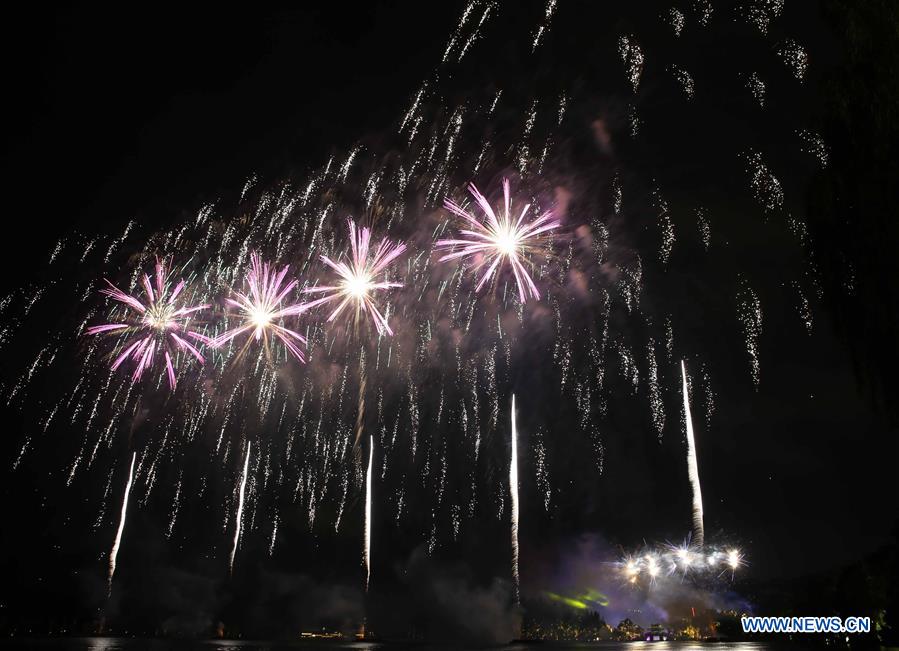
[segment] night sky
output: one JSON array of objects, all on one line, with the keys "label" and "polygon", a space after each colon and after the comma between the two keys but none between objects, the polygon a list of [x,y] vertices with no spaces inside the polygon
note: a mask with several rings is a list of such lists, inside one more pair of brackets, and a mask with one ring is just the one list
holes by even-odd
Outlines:
[{"label": "night sky", "polygon": [[[700,25],[699,3],[680,2],[686,24],[677,36],[669,2],[603,3],[560,0],[534,53],[531,41],[546,12],[545,2],[497,3],[462,61],[440,64],[466,3],[375,2],[273,10],[250,6],[158,9],[79,7],[28,10],[8,18],[2,42],[7,111],[3,174],[7,237],[0,291],[12,301],[1,314],[0,400],[3,417],[0,631],[87,629],[103,615],[112,630],[211,634],[220,621],[231,633],[292,634],[304,626],[344,626],[365,611],[360,563],[363,495],[351,480],[341,529],[334,533],[334,492],[322,499],[312,532],[305,507],[290,497],[297,470],[280,486],[255,493],[253,526],[245,528],[233,578],[226,568],[234,518],[222,529],[242,464],[237,431],[227,460],[211,452],[218,431],[166,449],[149,500],[145,476],[135,487],[111,600],[106,601],[106,566],[131,451],[152,448],[168,409],[165,386],[147,383],[138,415],[69,483],[71,465],[91,433],[61,417],[44,433],[47,409],[76,384],[86,347],[73,333],[89,308],[105,305],[95,290],[103,277],[126,284],[136,254],[154,234],[176,230],[212,201],[222,222],[245,220],[252,210],[238,195],[254,174],[253,201],[286,179],[297,183],[360,144],[364,155],[348,186],[421,151],[397,130],[424,79],[429,81],[421,133],[432,136],[464,105],[466,121],[444,195],[459,197],[470,179],[496,199],[501,177],[510,176],[545,202],[560,206],[564,226],[550,270],[565,317],[557,325],[548,300],[520,325],[509,361],[500,363],[499,422],[485,438],[471,479],[459,420],[429,432],[453,356],[437,349],[416,380],[422,439],[447,460],[446,500],[434,508],[434,476],[416,483],[421,464],[385,474],[376,490],[370,623],[386,632],[435,631],[468,619],[509,617],[508,495],[500,496],[508,468],[509,398],[517,394],[522,454],[521,574],[524,602],[647,542],[682,542],[691,530],[691,501],[680,399],[680,359],[690,373],[707,538],[741,546],[748,562],[733,585],[710,589],[751,607],[760,586],[838,571],[893,543],[899,517],[895,489],[897,324],[895,190],[899,88],[896,81],[898,12],[890,3],[788,2],[762,34],[752,1],[737,7],[713,1],[708,25]],[[404,218],[392,222],[363,205],[360,189],[332,191],[340,205],[330,227],[339,233],[351,213],[418,244],[445,216],[423,186],[409,190]],[[473,360],[490,353],[488,325],[516,317],[493,292],[464,347]],[[749,287],[762,305],[758,384],[754,383],[741,314]],[[581,399],[595,378],[587,339],[605,327],[609,333],[603,389],[593,388],[584,424]],[[68,332],[56,366],[10,398],[40,348]],[[117,238],[132,219],[136,230],[109,263],[78,261],[88,241]],[[637,308],[615,300],[600,324],[598,290],[616,293],[635,268],[641,274]],[[618,52],[622,34],[638,41],[646,61],[636,94]],[[654,350],[666,423],[657,431],[651,416],[647,341]],[[579,275],[559,260],[588,256],[601,224],[610,233],[603,260]],[[281,361],[279,375],[293,410],[305,374],[320,373]],[[770,210],[771,184],[754,188],[751,152],[758,152],[784,195]],[[385,405],[405,415],[406,378],[382,375]],[[808,69],[800,81],[778,52],[795,40],[808,53]],[[547,509],[535,477],[537,443],[544,445],[553,498]],[[530,173],[519,170],[523,126],[535,106]],[[239,435],[283,447],[283,434],[261,424]],[[467,512],[472,481],[479,503],[452,536],[453,503]],[[819,134],[829,157],[823,167],[800,132]],[[166,537],[176,481],[183,491],[173,535]],[[746,85],[752,72],[766,82],[763,108]],[[44,285],[49,289],[30,315],[21,316],[26,297]],[[552,147],[540,174],[532,172],[548,132]],[[472,166],[486,140],[494,144],[477,174]],[[355,423],[354,397],[334,422]],[[55,267],[47,261],[61,239],[67,250]],[[280,529],[270,555],[271,517],[277,511]],[[692,97],[679,82],[676,70],[690,71]],[[673,246],[665,255],[664,221],[673,226]],[[699,207],[710,226],[710,246],[703,243]],[[401,489],[408,515],[393,520]],[[628,354],[640,374],[635,386],[627,374]],[[561,96],[567,97],[564,120],[555,122]],[[366,419],[376,431],[372,392]],[[488,4],[475,2],[475,23]],[[620,186],[623,209],[612,209]],[[502,90],[495,112],[485,110]]]}]

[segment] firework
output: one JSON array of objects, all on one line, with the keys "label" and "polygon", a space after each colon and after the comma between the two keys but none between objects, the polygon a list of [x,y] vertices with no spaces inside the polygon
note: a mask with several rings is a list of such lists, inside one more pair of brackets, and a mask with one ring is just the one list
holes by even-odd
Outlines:
[{"label": "firework", "polygon": [[709,545],[701,547],[686,544],[680,545],[665,544],[647,547],[637,553],[625,556],[618,563],[622,577],[626,583],[637,585],[643,581],[654,584],[670,577],[675,577],[679,580],[689,577],[695,579],[712,579],[726,577],[729,572],[732,579],[735,571],[744,564],[742,552],[738,548]]},{"label": "firework", "polygon": [[532,219],[527,219],[531,204],[526,204],[516,220],[511,213],[510,183],[508,179],[503,179],[504,203],[499,216],[474,184],[469,185],[470,192],[486,217],[486,221],[481,221],[471,212],[450,199],[445,200],[445,208],[463,220],[463,228],[459,230],[457,239],[438,240],[435,244],[437,249],[454,249],[439,259],[443,261],[462,258],[473,258],[476,267],[488,266],[475,287],[477,292],[496,274],[504,263],[508,264],[514,275],[521,301],[525,302],[529,296],[539,300],[540,293],[524,264],[530,264],[530,255],[546,253],[546,233],[560,226],[560,222],[553,219],[552,211],[547,211]]},{"label": "firework", "polygon": [[687,460],[689,477],[693,493],[693,542],[701,548],[704,541],[704,526],[702,497],[695,443],[689,400],[686,371],[684,361],[681,361],[682,375],[684,408],[688,449]]},{"label": "firework", "polygon": [[233,574],[234,561],[242,530],[242,523],[244,504],[246,486],[251,450],[251,445],[248,441],[247,450],[239,492],[238,510],[236,516],[235,531],[229,563],[229,571]]},{"label": "firework", "polygon": [[519,543],[518,539],[519,529],[519,499],[516,416],[515,399],[513,394],[511,413],[511,453],[509,479],[511,498],[511,532],[512,554],[512,570],[516,603],[518,603],[520,591],[519,564]]},{"label": "firework", "polygon": [[379,279],[393,261],[406,250],[406,244],[383,239],[375,248],[371,246],[371,230],[365,227],[358,229],[352,220],[348,220],[351,251],[348,261],[335,261],[322,254],[321,260],[338,274],[339,280],[335,286],[319,286],[306,289],[307,293],[325,294],[324,296],[307,304],[307,309],[339,300],[337,306],[328,317],[329,322],[334,320],[347,307],[351,305],[355,308],[355,318],[357,322],[364,312],[371,318],[379,334],[393,334],[386,317],[378,310],[373,297],[373,292],[402,287],[402,283]]},{"label": "firework", "polygon": [[[676,250],[690,235],[685,227],[675,242],[673,215],[659,209],[658,219],[638,218],[650,188],[681,187],[744,158],[744,194],[761,202],[761,211],[776,210],[793,177],[774,178],[775,163],[746,152],[739,128],[721,130],[728,137],[699,155],[695,175],[674,167],[643,169],[641,155],[609,166],[610,145],[638,132],[670,132],[691,115],[720,110],[718,93],[697,93],[692,103],[668,102],[674,112],[645,111],[645,98],[621,98],[625,120],[620,124],[593,122],[592,134],[577,127],[590,113],[588,93],[528,96],[479,90],[462,98],[443,85],[455,75],[452,64],[504,38],[500,21],[492,37],[475,25],[493,6],[476,0],[447,49],[446,65],[420,85],[400,126],[401,149],[353,146],[301,175],[265,184],[257,177],[201,208],[195,217],[148,234],[62,238],[50,254],[46,288],[31,285],[0,299],[0,345],[29,357],[0,377],[3,398],[33,421],[18,456],[57,458],[57,441],[73,438],[67,484],[80,472],[87,481],[106,480],[97,522],[117,507],[114,494],[132,437],[123,435],[131,419],[139,418],[148,441],[144,492],[149,518],[168,499],[167,532],[189,512],[218,519],[219,536],[233,563],[245,533],[263,536],[270,555],[277,536],[285,537],[288,511],[299,507],[311,533],[333,525],[336,539],[365,533],[362,548],[353,539],[348,571],[372,574],[373,451],[364,459],[364,432],[379,432],[379,488],[390,486],[396,497],[379,503],[379,516],[396,534],[397,550],[379,547],[379,558],[405,553],[406,531],[421,531],[429,548],[461,553],[487,517],[510,526],[508,566],[519,589],[519,512],[534,506],[547,517],[569,500],[566,486],[583,467],[601,479],[581,483],[590,495],[611,482],[615,429],[599,425],[640,417],[630,410],[642,409],[660,438],[666,421],[663,368],[675,359],[674,329],[685,306],[660,300],[659,267],[689,274]],[[190,328],[211,336],[224,356],[259,363],[254,371],[225,377],[221,363],[205,370],[202,390],[150,405],[129,376],[144,358],[120,317],[144,314],[127,299],[149,306],[141,285],[143,270],[117,284],[137,298],[113,298],[114,310],[93,333],[106,332],[110,340],[92,339],[75,374],[62,366],[74,357],[67,335],[85,314],[62,310],[57,332],[43,326],[46,313],[84,295],[83,276],[125,257],[151,261],[155,251],[176,251],[185,259],[204,262],[173,302],[196,304],[228,287],[228,319],[207,332],[211,309],[190,318]],[[503,426],[500,407],[524,372],[536,398],[547,386],[561,417],[532,433],[539,503],[521,505],[516,404],[512,409],[510,452],[489,442]],[[472,169],[487,177],[508,166],[561,179],[577,217],[576,230],[553,204],[553,218],[525,186],[486,187],[489,203],[476,187],[447,190]],[[627,96],[647,85],[662,93],[680,93],[681,68],[664,58],[668,50],[625,34],[620,41]],[[671,556],[692,574],[713,562],[721,569],[741,567],[742,555],[711,545],[704,535],[691,404],[684,394],[686,451],[689,479],[695,486],[693,541],[705,544]],[[761,296],[779,296],[762,276],[752,290],[742,281],[736,303],[756,383],[760,356]],[[512,316],[481,309],[487,291],[532,303],[543,294],[538,337],[528,337]],[[170,369],[180,385],[197,370],[189,351],[167,337],[178,357],[155,345],[143,379],[161,383]],[[314,344],[329,360],[297,378],[264,364],[262,351],[311,359]],[[702,212],[698,230],[705,249],[738,240],[746,229]],[[665,576],[671,566],[663,551],[635,560],[624,572],[645,579]],[[402,233],[427,245],[384,262],[378,241]],[[340,206],[365,208],[391,226],[370,234],[358,220],[347,229]],[[731,308],[735,300],[729,283],[705,283],[709,308]],[[764,80],[753,72],[743,96],[726,97],[750,107],[764,103]],[[787,224],[802,248],[801,263],[815,257],[807,224],[791,217]],[[586,441],[584,465],[552,468],[559,451]],[[795,142],[823,165],[826,144],[803,131]],[[238,463],[249,440],[264,441],[244,496],[249,468]],[[336,327],[307,329],[304,313],[312,300]],[[364,501],[364,533],[345,524],[356,497]],[[441,225],[428,223],[428,205],[453,196]],[[669,154],[666,143],[642,138],[647,160]],[[493,472],[502,455],[511,454],[507,491]],[[573,514],[572,526],[593,528],[599,512]],[[708,420],[714,407],[711,380],[701,374]],[[329,257],[307,283],[307,266],[322,253]],[[684,17],[673,10],[662,17],[679,33]],[[803,275],[801,291],[811,300],[820,288]],[[197,476],[193,491],[179,478],[184,467]],[[125,350],[124,368],[110,374],[107,366]],[[393,333],[401,335],[374,342],[357,334]],[[598,52],[614,55],[612,31]],[[178,330],[177,335],[206,353],[199,341]],[[711,255],[710,273],[744,270],[719,267]],[[268,525],[255,527],[250,516],[258,510]],[[694,332],[677,331],[687,349]],[[652,67],[644,64],[644,49],[655,54]],[[769,68],[748,60],[745,72]],[[627,392],[650,400],[617,400]],[[351,333],[353,312],[364,325]],[[681,40],[699,33],[684,26]],[[601,157],[591,156],[594,136]]]},{"label": "firework", "polygon": [[113,579],[115,571],[118,552],[121,544],[121,540],[125,525],[128,501],[133,481],[134,468],[136,457],[136,451],[132,456],[129,473],[122,504],[119,524],[112,548],[110,552],[109,562],[108,583],[108,593],[111,593]]},{"label": "firework", "polygon": [[236,298],[227,298],[226,303],[240,311],[241,324],[234,328],[224,332],[211,341],[212,347],[217,348],[243,334],[251,333],[252,340],[262,341],[266,351],[270,352],[270,337],[277,337],[292,355],[301,362],[305,362],[304,355],[298,344],[306,346],[306,338],[299,333],[283,326],[280,322],[286,317],[298,315],[305,310],[302,303],[287,305],[283,304],[288,294],[297,284],[296,280],[285,283],[285,278],[290,266],[285,266],[279,272],[267,262],[263,263],[259,255],[255,252],[251,257],[251,266],[246,278],[249,289],[248,293],[235,293]]},{"label": "firework", "polygon": [[209,307],[208,305],[180,306],[177,300],[186,286],[183,280],[172,286],[163,262],[157,261],[153,281],[147,273],[143,275],[142,283],[146,297],[144,302],[118,288],[107,279],[108,287],[99,291],[131,309],[120,322],[102,324],[88,328],[86,333],[92,335],[105,333],[128,334],[124,350],[112,363],[111,369],[116,371],[129,357],[138,364],[132,374],[132,381],[138,381],[146,370],[152,366],[157,358],[162,358],[170,386],[173,390],[177,382],[173,358],[177,359],[177,351],[187,352],[194,356],[200,364],[204,363],[202,353],[184,337],[207,343],[209,339],[198,333],[187,329],[187,322],[192,314]]}]

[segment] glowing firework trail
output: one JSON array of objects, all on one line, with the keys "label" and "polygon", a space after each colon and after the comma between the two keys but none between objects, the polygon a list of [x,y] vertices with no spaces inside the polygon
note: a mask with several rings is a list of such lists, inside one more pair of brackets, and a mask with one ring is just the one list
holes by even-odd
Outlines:
[{"label": "glowing firework trail", "polygon": [[357,451],[357,461],[359,460],[358,453],[359,446],[361,439],[363,428],[365,405],[365,393],[367,382],[367,376],[365,363],[364,348],[360,352],[359,369],[360,381],[358,395],[357,417],[356,428],[356,435],[354,443],[354,447]]},{"label": "glowing firework trail", "polygon": [[682,359],[681,365],[682,369],[684,408],[688,449],[687,461],[689,478],[692,486],[693,496],[693,543],[701,548],[704,543],[704,530],[702,497],[694,435],[690,408],[685,364]]},{"label": "glowing firework trail", "polygon": [[372,484],[373,456],[374,447],[373,436],[370,436],[370,446],[368,466],[366,477],[366,491],[363,558],[366,569],[365,591],[368,592],[371,570],[371,538]]},{"label": "glowing firework trail", "polygon": [[501,213],[497,216],[490,204],[473,183],[468,188],[487,220],[483,223],[472,213],[450,199],[445,200],[445,208],[464,220],[464,228],[459,231],[459,238],[439,240],[434,244],[437,249],[449,248],[454,250],[440,258],[440,261],[462,258],[473,258],[477,267],[489,265],[475,287],[478,292],[497,272],[505,261],[511,268],[516,281],[521,302],[525,302],[529,296],[539,300],[540,295],[534,282],[524,265],[532,254],[543,254],[547,253],[546,234],[560,226],[560,222],[553,219],[552,212],[548,211],[531,220],[527,220],[530,204],[525,205],[517,219],[512,218],[511,209],[510,184],[508,179],[503,179],[504,203]]},{"label": "glowing firework trail", "polygon": [[297,344],[306,345],[306,339],[301,334],[278,323],[283,318],[300,314],[304,309],[303,304],[282,305],[287,295],[297,284],[296,279],[284,284],[289,265],[278,271],[268,263],[263,263],[259,255],[255,253],[251,257],[251,266],[246,279],[249,290],[247,294],[235,293],[236,298],[227,298],[226,302],[239,310],[242,324],[221,334],[213,340],[211,345],[217,348],[243,334],[251,332],[254,340],[263,342],[266,351],[269,352],[269,339],[270,335],[278,338],[289,352],[301,362],[305,361],[304,354]]},{"label": "glowing firework trail", "polygon": [[338,274],[340,279],[335,286],[319,286],[306,289],[306,293],[321,293],[326,295],[307,304],[306,309],[339,300],[338,305],[328,317],[328,321],[332,321],[351,303],[355,308],[355,318],[357,322],[363,313],[368,313],[380,334],[393,334],[384,315],[378,310],[372,296],[373,292],[392,288],[403,287],[401,283],[378,280],[379,276],[384,273],[392,262],[406,250],[405,243],[396,243],[386,239],[382,240],[372,252],[370,228],[358,229],[352,220],[348,220],[350,237],[351,253],[347,262],[336,262],[323,255],[320,259]]},{"label": "glowing firework trail", "polygon": [[191,314],[209,307],[208,305],[180,306],[175,302],[185,287],[184,281],[180,281],[172,288],[164,264],[157,261],[154,280],[145,274],[142,281],[146,299],[145,303],[119,289],[106,279],[108,286],[100,292],[131,308],[129,314],[119,322],[99,325],[88,328],[86,333],[92,335],[106,333],[128,334],[134,337],[126,342],[124,351],[113,362],[111,367],[114,371],[129,357],[137,363],[131,379],[136,382],[158,357],[162,357],[170,387],[175,388],[176,378],[173,360],[178,350],[192,354],[202,365],[205,361],[198,349],[183,337],[189,337],[202,342],[209,342],[205,336],[186,329],[186,323]]},{"label": "glowing firework trail", "polygon": [[108,594],[111,593],[113,579],[116,567],[116,561],[121,542],[121,538],[124,530],[128,501],[133,480],[134,467],[136,458],[136,451],[133,454],[121,509],[119,524],[114,542],[110,553],[109,562],[108,587]]},{"label": "glowing firework trail", "polygon": [[251,442],[247,443],[247,452],[239,492],[239,499],[235,525],[235,531],[232,549],[229,564],[230,571],[233,575],[233,569],[235,557],[242,529],[242,520],[246,486],[251,450]]},{"label": "glowing firework trail", "polygon": [[511,532],[512,554],[512,570],[514,586],[514,595],[516,604],[519,604],[520,594],[519,563],[519,544],[518,540],[519,526],[519,497],[518,474],[517,434],[515,400],[514,394],[512,398],[511,421],[511,456],[509,480],[511,497]]}]

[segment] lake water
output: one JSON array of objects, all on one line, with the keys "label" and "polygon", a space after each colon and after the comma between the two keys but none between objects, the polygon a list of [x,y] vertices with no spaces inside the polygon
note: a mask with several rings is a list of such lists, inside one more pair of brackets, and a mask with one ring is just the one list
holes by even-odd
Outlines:
[{"label": "lake water", "polygon": [[[406,649],[418,651],[461,651],[487,648],[452,644],[423,644],[316,640],[312,641],[280,642],[230,640],[217,640],[199,641],[92,637],[88,638],[10,639],[0,641],[0,649],[23,649],[53,651],[161,651],[171,649],[175,651],[284,651],[294,649],[304,649],[374,651],[384,649]],[[600,642],[594,643],[536,642],[532,643],[515,643],[493,648],[511,651],[534,651],[538,649],[557,651],[592,649],[603,651],[625,650],[630,651],[780,651],[804,648],[801,644],[775,644],[760,642],[722,642],[708,643],[686,642]]]}]

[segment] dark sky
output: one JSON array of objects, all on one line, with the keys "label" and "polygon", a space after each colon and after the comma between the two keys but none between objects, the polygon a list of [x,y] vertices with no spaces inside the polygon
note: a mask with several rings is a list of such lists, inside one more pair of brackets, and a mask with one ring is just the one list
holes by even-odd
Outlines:
[{"label": "dark sky", "polygon": [[[889,542],[898,517],[893,472],[897,450],[890,370],[881,361],[896,358],[892,308],[874,307],[874,296],[893,306],[897,295],[883,272],[895,231],[883,224],[893,203],[884,178],[861,179],[857,152],[889,134],[870,125],[865,108],[883,99],[890,84],[874,71],[861,76],[840,25],[841,3],[790,3],[763,40],[731,8],[718,7],[712,29],[700,30],[691,11],[685,35],[676,41],[664,16],[670,2],[599,10],[592,3],[561,0],[547,43],[534,59],[525,56],[527,39],[543,10],[542,2],[505,9],[465,62],[441,77],[447,103],[483,99],[502,87],[507,101],[490,127],[502,142],[533,101],[569,93],[571,117],[561,131],[559,166],[546,175],[581,197],[604,193],[603,202],[582,199],[582,222],[603,205],[616,167],[632,196],[628,216],[612,218],[629,246],[644,253],[645,309],[657,322],[673,313],[684,356],[713,369],[716,416],[698,431],[708,530],[744,545],[755,581],[827,572],[854,562]],[[391,149],[394,126],[421,82],[433,72],[465,3],[379,2],[280,9],[220,6],[141,10],[90,6],[29,10],[8,19],[2,41],[7,109],[3,184],[9,239],[3,262],[3,294],[25,285],[59,237],[119,231],[133,218],[152,232],[193,217],[202,202],[236,192],[253,172],[267,182],[306,172],[361,140]],[[606,550],[647,540],[680,540],[689,530],[689,503],[675,381],[665,386],[669,422],[661,445],[647,426],[644,393],[629,395],[621,381],[601,430],[606,438],[604,475],[564,442],[577,417],[556,404],[545,385],[547,375],[514,378],[515,391],[531,396],[522,418],[525,433],[557,419],[547,432],[556,439],[558,504],[552,518],[538,514],[536,490],[524,488],[523,560],[547,582],[584,535]],[[285,538],[273,560],[265,559],[265,536],[246,542],[243,572],[228,584],[210,546],[220,505],[185,507],[204,532],[169,543],[158,534],[166,519],[168,493],[131,517],[131,554],[120,559],[121,592],[112,611],[142,610],[119,619],[143,630],[203,628],[188,621],[197,602],[221,618],[274,630],[273,620],[298,616],[313,601],[336,605],[320,617],[338,619],[357,606],[357,596],[344,586],[357,552],[356,526],[337,539],[303,536],[301,514],[285,515]],[[106,473],[94,474],[98,486],[66,488],[64,469],[76,440],[30,455],[18,471],[10,470],[35,418],[9,407],[0,486],[11,514],[2,530],[7,586],[0,594],[0,626],[16,627],[25,622],[79,623],[95,615],[102,596],[109,525],[92,528]],[[505,572],[506,552],[470,538],[446,555],[446,566],[421,560],[416,535],[404,530],[381,536],[398,542],[396,556],[379,556],[386,605],[439,598],[410,584],[432,584],[459,602],[470,598],[469,589]],[[761,385],[753,388],[734,306],[737,276],[756,286],[764,308]],[[636,142],[627,138],[629,92],[617,53],[618,35],[638,33],[648,61],[639,104],[643,130]],[[743,152],[757,148],[778,173],[788,198],[781,214],[767,215],[752,202]],[[680,235],[669,266],[658,265],[654,189],[663,188]],[[832,165],[823,172],[800,153],[796,132],[806,127],[820,132],[831,147]],[[775,52],[792,37],[811,53],[810,74],[797,85]],[[824,292],[814,303],[815,328],[808,336],[796,315],[794,279],[813,294],[812,267]],[[706,256],[693,230],[697,201],[714,214],[713,251]],[[796,255],[785,221],[789,216],[803,218],[815,240],[815,250]],[[766,109],[757,111],[745,88],[746,74],[757,69],[769,80]],[[674,62],[694,72],[698,95],[686,105],[669,73]],[[482,176],[492,181],[515,162],[512,144]],[[7,386],[22,367],[15,352],[2,369]],[[505,536],[505,522],[487,522],[483,535]],[[694,374],[695,419],[702,420],[699,376]],[[188,475],[207,459],[201,452],[190,457]],[[864,214],[856,210],[859,196],[873,196]],[[218,487],[207,499],[225,501],[228,488]],[[596,145],[603,129],[612,134],[611,146]],[[858,17],[873,31],[877,14]],[[842,292],[850,276],[856,290]],[[890,150],[870,154],[890,159]]]},{"label": "dark sky", "polygon": [[344,149],[357,138],[394,120],[442,50],[444,38],[458,13],[452,3],[416,10],[411,2],[333,3],[261,9],[216,6],[182,7],[140,12],[87,4],[22,12],[7,23],[11,38],[4,39],[4,73],[9,114],[4,154],[13,205],[22,213],[34,212],[34,198],[40,196],[42,219],[23,219],[23,243],[31,253],[47,249],[47,243],[71,227],[90,232],[101,227],[118,228],[134,216],[159,225],[176,220],[202,200],[243,182],[252,173],[273,175],[318,164],[335,149]]}]

